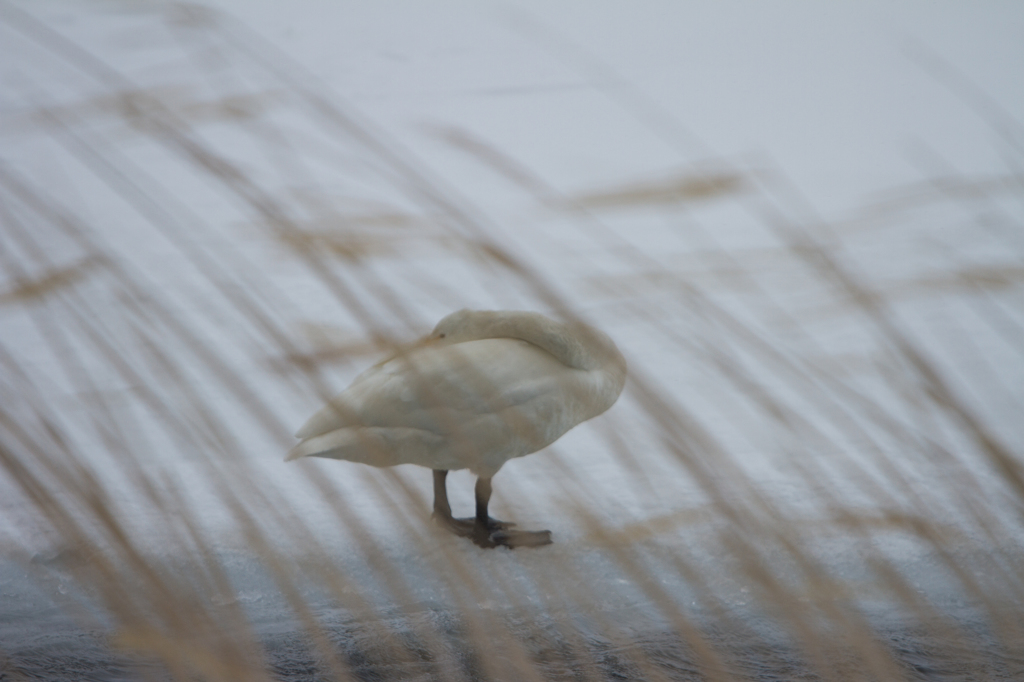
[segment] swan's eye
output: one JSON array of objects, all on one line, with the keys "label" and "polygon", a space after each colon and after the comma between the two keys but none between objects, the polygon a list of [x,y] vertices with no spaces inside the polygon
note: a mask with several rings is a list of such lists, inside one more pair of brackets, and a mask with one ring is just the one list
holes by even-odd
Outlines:
[{"label": "swan's eye", "polygon": [[439,338],[445,338],[446,336],[446,334],[444,333],[440,333],[439,336]]}]

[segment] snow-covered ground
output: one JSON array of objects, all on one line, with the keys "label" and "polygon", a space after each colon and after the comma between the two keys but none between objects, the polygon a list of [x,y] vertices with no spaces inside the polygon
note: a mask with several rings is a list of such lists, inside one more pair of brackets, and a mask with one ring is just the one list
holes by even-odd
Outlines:
[{"label": "snow-covered ground", "polygon": [[[452,623],[477,611],[524,618],[559,642],[568,622],[601,652],[685,631],[681,621],[720,625],[735,613],[751,630],[710,639],[724,650],[773,641],[783,668],[799,658],[788,636],[814,650],[797,602],[835,626],[854,608],[890,640],[912,639],[914,611],[890,565],[927,607],[950,614],[1001,673],[1012,669],[1002,656],[1021,623],[999,609],[1021,605],[1021,414],[1024,403],[1024,175],[1024,11],[1014,4],[673,2],[218,2],[200,5],[54,2],[0,4],[0,403],[2,407],[0,646],[16,665],[58,680],[76,656],[96,679],[130,676],[77,634],[123,630],[132,617],[112,609],[100,555],[124,568],[126,598],[146,611],[147,578],[133,552],[185,577],[210,554],[230,579],[223,592],[180,578],[212,610],[240,605],[284,678],[302,678],[304,621],[271,556],[294,562],[293,587],[334,641],[363,641],[380,615],[397,632],[443,631],[450,641],[475,640]],[[630,362],[631,380],[618,406],[541,453],[509,463],[496,480],[494,515],[553,530],[557,544],[541,550],[481,552],[467,542],[439,535],[426,520],[431,476],[416,466],[381,472],[345,462],[282,462],[303,419],[385,351],[383,339],[409,341],[461,307],[571,311],[610,333]],[[471,507],[472,477],[456,471],[448,482],[456,511]],[[900,662],[935,667],[939,648],[916,639]],[[160,647],[131,640],[124,647],[151,653]],[[777,674],[769,661],[751,676]]]}]

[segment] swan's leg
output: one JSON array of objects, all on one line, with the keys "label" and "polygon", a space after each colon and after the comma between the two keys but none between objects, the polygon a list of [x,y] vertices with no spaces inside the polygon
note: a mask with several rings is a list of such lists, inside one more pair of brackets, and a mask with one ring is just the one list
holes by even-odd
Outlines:
[{"label": "swan's leg", "polygon": [[512,524],[495,523],[488,513],[488,505],[492,491],[491,478],[479,477],[475,487],[476,513],[474,529],[471,537],[478,546],[485,548],[492,548],[498,546],[506,546],[511,548],[525,546],[540,546],[552,543],[551,532],[547,530],[541,531],[523,531],[511,530],[507,527]]},{"label": "swan's leg", "polygon": [[489,501],[492,491],[491,478],[478,477],[475,487],[476,522],[487,527],[490,518],[488,512]]},{"label": "swan's leg", "polygon": [[[447,470],[433,470],[434,501],[432,518],[438,523],[457,535],[465,537],[473,537],[477,530],[477,518],[453,518],[446,490],[446,484]],[[513,527],[514,523],[504,522],[491,518],[487,515],[487,501],[490,495],[489,478],[486,497],[483,505],[483,515],[485,527],[490,531],[495,531]],[[480,514],[480,483],[478,480],[477,501],[477,513]]]},{"label": "swan's leg", "polygon": [[434,499],[432,519],[436,522],[455,534],[465,537],[471,537],[475,526],[475,519],[461,519],[453,518],[447,496],[446,485],[447,470],[433,470],[433,477]]},{"label": "swan's leg", "polygon": [[434,516],[444,518],[451,518],[451,509],[447,498],[446,485],[447,470],[433,470]]}]

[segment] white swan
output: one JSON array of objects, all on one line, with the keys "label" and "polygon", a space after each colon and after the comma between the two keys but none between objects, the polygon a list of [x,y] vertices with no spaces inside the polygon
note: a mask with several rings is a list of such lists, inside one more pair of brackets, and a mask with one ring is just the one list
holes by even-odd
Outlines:
[{"label": "white swan", "polygon": [[[533,453],[549,445],[574,426],[606,411],[619,398],[626,376],[626,362],[609,336],[580,322],[561,324],[534,312],[461,310],[441,319],[431,334],[408,350],[382,362],[359,375],[350,386],[309,419],[295,436],[303,440],[288,453],[287,460],[310,456],[349,460],[383,467],[411,462],[434,470],[434,519],[452,532],[470,538],[481,547],[549,545],[551,531],[509,531],[511,525],[489,518],[487,510],[493,477],[507,460]],[[476,516],[472,519],[453,519],[447,498],[445,480],[448,470],[467,468],[476,474]]]}]

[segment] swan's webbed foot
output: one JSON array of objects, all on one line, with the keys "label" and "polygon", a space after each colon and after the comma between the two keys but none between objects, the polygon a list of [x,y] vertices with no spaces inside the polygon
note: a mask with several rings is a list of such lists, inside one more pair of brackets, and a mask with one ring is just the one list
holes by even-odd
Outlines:
[{"label": "swan's webbed foot", "polygon": [[474,518],[453,518],[448,501],[445,483],[447,470],[434,470],[434,485],[435,499],[432,520],[456,535],[468,538],[481,548],[508,547],[536,547],[552,543],[550,531],[526,531],[510,530],[517,524],[495,520],[486,513],[491,492],[490,478],[479,477],[475,489],[477,514]]},{"label": "swan's webbed foot", "polygon": [[[431,517],[434,522],[447,529],[453,533],[462,537],[471,537],[476,531],[477,519],[473,517],[457,518],[434,511]],[[513,522],[507,522],[488,517],[486,529],[492,532],[507,529],[517,525]]]},{"label": "swan's webbed foot", "polygon": [[492,548],[503,546],[511,548],[543,546],[552,543],[550,531],[520,531],[511,529],[515,523],[501,521],[488,517],[487,523],[481,523],[475,518],[455,518],[441,514],[435,511],[432,518],[435,522],[456,535],[468,538],[481,548]]},{"label": "swan's webbed foot", "polygon": [[484,548],[491,548],[502,546],[510,548],[523,547],[537,547],[552,544],[551,530],[536,531],[514,530],[498,530],[489,532],[485,530],[479,533],[475,533],[471,540],[478,546]]}]

